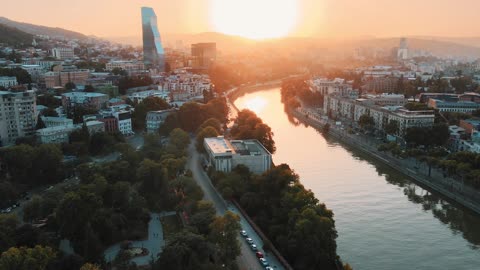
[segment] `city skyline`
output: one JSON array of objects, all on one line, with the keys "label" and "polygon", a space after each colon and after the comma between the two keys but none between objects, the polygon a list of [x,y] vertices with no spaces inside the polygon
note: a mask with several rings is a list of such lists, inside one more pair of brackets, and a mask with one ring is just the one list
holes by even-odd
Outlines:
[{"label": "city skyline", "polygon": [[[480,9],[480,2],[473,0],[464,0],[460,3],[446,0],[442,1],[427,0],[419,2],[411,0],[401,2],[388,0],[374,3],[366,0],[346,1],[285,0],[278,2],[276,6],[268,5],[255,5],[256,12],[262,13],[283,12],[294,3],[296,8],[290,9],[297,14],[289,14],[296,20],[285,27],[292,28],[285,32],[278,29],[270,31],[278,33],[273,37],[286,36],[345,37],[355,37],[370,36],[381,37],[423,35],[433,36],[466,37],[480,36],[480,31],[476,25],[471,23],[476,17],[475,11]],[[142,6],[151,6],[161,15],[158,21],[161,33],[186,33],[219,32],[257,38],[262,38],[253,34],[235,30],[232,22],[216,21],[215,16],[216,0],[185,0],[173,2],[163,2],[144,0],[132,2],[125,1],[119,6],[118,1],[108,0],[94,2],[90,0],[80,2],[66,3],[55,0],[48,0],[40,2],[28,0],[3,3],[0,16],[19,21],[47,26],[60,27],[90,35],[102,37],[122,37],[141,36],[138,30],[139,14],[135,11]],[[242,4],[229,0],[232,5],[240,5],[240,11],[248,10],[248,5],[252,5],[253,1],[243,1]],[[81,15],[72,16],[72,10]],[[263,22],[259,21],[259,29],[262,29]],[[43,16],[48,13],[55,14],[55,16]],[[24,5],[31,7],[23,10]],[[229,29],[225,29],[225,25],[230,25]]]}]

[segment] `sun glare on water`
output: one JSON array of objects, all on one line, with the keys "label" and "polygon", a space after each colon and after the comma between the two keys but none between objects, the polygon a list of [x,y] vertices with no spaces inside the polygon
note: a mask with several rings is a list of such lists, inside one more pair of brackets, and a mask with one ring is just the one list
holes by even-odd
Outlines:
[{"label": "sun glare on water", "polygon": [[265,39],[282,37],[288,35],[293,29],[297,23],[298,9],[298,0],[210,0],[210,16],[212,24],[216,31],[232,35],[236,35],[254,39]]},{"label": "sun glare on water", "polygon": [[267,104],[267,100],[261,97],[255,97],[244,102],[246,103],[242,105],[242,106],[256,113],[257,115],[262,112],[265,108]]}]

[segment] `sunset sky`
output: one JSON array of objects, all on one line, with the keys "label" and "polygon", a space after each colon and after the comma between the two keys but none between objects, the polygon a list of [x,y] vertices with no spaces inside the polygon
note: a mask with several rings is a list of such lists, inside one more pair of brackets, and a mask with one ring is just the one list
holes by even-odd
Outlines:
[{"label": "sunset sky", "polygon": [[[454,36],[480,36],[480,24],[477,13],[480,9],[480,0],[382,0],[378,1],[368,0],[207,0],[79,0],[72,1],[59,0],[4,0],[0,11],[0,15],[14,20],[49,26],[56,26],[102,37],[140,36],[140,6],[152,6],[157,14],[160,31],[164,33],[195,33],[209,31],[217,31],[254,37],[266,36],[268,32],[273,36],[289,34],[295,36],[344,37],[374,36],[379,37],[413,35]],[[237,13],[218,12],[230,5]],[[256,24],[268,24],[259,26],[256,32],[252,28]],[[287,18],[285,22],[281,17]],[[291,8],[292,2],[295,7]]]}]

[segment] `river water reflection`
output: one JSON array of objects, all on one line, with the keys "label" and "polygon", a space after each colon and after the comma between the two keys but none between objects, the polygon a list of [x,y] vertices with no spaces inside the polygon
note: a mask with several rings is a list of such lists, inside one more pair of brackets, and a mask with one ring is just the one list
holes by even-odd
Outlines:
[{"label": "river water reflection", "polygon": [[276,164],[287,163],[300,175],[301,182],[315,193],[316,197],[334,211],[338,235],[338,252],[344,261],[348,262],[356,269],[434,269],[480,269],[480,217],[469,211],[449,203],[442,198],[417,185],[404,176],[360,153],[322,135],[313,128],[295,122],[295,119],[289,119],[285,113],[280,98],[280,90],[276,88],[246,95],[237,99],[234,104],[241,110],[246,108],[254,111],[273,129],[277,150],[272,159]]}]

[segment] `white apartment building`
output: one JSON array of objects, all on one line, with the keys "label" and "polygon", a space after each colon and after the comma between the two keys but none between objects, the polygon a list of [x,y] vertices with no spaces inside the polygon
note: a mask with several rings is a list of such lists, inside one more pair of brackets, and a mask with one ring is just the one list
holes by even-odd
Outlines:
[{"label": "white apartment building", "polygon": [[362,98],[360,99],[352,99],[331,95],[325,97],[324,106],[324,113],[332,117],[349,120],[357,123],[362,115],[370,115],[374,120],[376,130],[383,130],[386,124],[392,121],[397,121],[399,126],[398,135],[403,136],[408,128],[415,127],[429,127],[433,126],[435,118],[434,110],[420,111],[410,111],[400,106],[385,106],[379,105],[369,99]]},{"label": "white apartment building", "polygon": [[268,150],[259,142],[256,140],[228,140],[223,137],[204,138],[204,146],[207,152],[209,163],[218,171],[227,172],[231,172],[236,166],[241,165],[248,167],[251,172],[257,174],[261,174],[272,168],[272,157]]},{"label": "white apartment building", "polygon": [[36,116],[36,98],[33,91],[19,92],[17,93],[5,91],[0,91],[0,141],[2,146],[14,144],[16,139],[23,137],[31,136],[35,134]]},{"label": "white apartment building", "polygon": [[135,70],[144,70],[145,68],[144,64],[143,62],[133,61],[128,61],[121,60],[117,61],[112,61],[106,64],[106,69],[107,71],[111,71],[116,68],[119,68],[126,71]]},{"label": "white apartment building", "polygon": [[428,107],[432,108],[437,109],[441,112],[446,112],[467,113],[471,113],[475,111],[480,109],[480,103],[478,103],[471,101],[461,101],[463,100],[455,101],[447,101],[436,99],[430,98],[428,101]]},{"label": "white apartment building", "polygon": [[115,112],[112,114],[118,121],[118,129],[123,135],[128,136],[133,135],[134,133],[132,128],[131,113],[128,111],[117,111],[119,112]]},{"label": "white apartment building", "polygon": [[13,87],[11,86],[16,86],[18,83],[16,77],[12,76],[14,77],[4,76],[0,76],[0,86],[6,88]]},{"label": "white apartment building", "polygon": [[[348,82],[344,79],[338,78],[333,79],[335,80],[330,80],[326,78],[317,78],[307,81],[307,83],[310,87],[310,91],[320,93],[324,95],[338,94],[342,96],[349,96],[356,93],[353,89],[352,82]],[[358,96],[358,91],[357,94]]]},{"label": "white apartment building", "polygon": [[136,92],[129,95],[128,94],[128,99],[129,99],[134,102],[139,103],[140,103],[145,99],[149,97],[158,97],[163,99],[169,103],[170,101],[170,97],[169,92],[165,91],[157,90],[148,90],[146,91]]},{"label": "white apartment building", "polygon": [[61,126],[54,126],[41,129],[37,130],[36,134],[40,143],[44,144],[57,143],[68,143],[69,141],[69,134],[73,132],[76,128],[77,129],[81,128],[81,126],[76,126],[72,124],[71,125]]},{"label": "white apartment building", "polygon": [[62,126],[69,126],[73,125],[73,120],[65,117],[51,117],[41,116],[41,118],[43,122],[47,128],[51,127]]},{"label": "white apartment building", "polygon": [[75,57],[74,53],[74,49],[70,47],[58,47],[60,48],[56,48],[52,49],[52,57],[63,60],[68,59],[72,59]]}]

